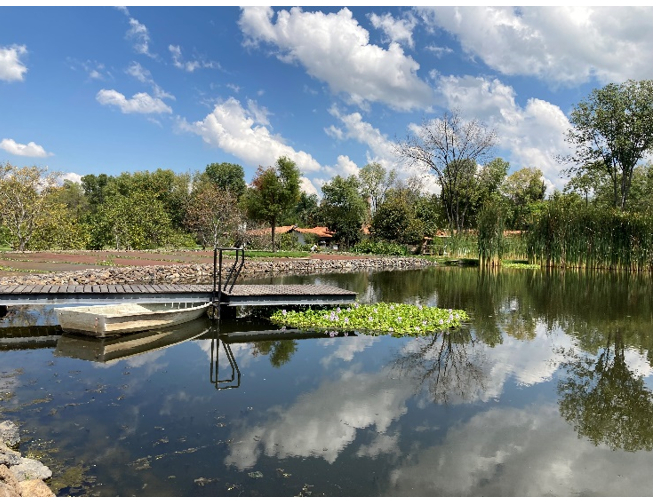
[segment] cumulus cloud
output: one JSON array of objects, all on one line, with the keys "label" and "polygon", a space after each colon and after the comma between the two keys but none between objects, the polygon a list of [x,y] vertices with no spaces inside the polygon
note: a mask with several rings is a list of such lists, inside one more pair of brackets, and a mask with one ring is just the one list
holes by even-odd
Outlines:
[{"label": "cumulus cloud", "polygon": [[653,71],[652,7],[592,7],[588,6],[566,7],[424,7],[418,8],[418,13],[429,26],[436,26],[456,36],[465,52],[480,59],[491,68],[504,74],[532,76],[563,85],[576,85],[590,80],[593,75],[601,82],[622,81],[629,79],[651,79]]},{"label": "cumulus cloud", "polygon": [[274,135],[270,131],[263,123],[267,115],[264,108],[259,108],[254,101],[245,109],[238,100],[232,97],[224,101],[217,103],[213,111],[202,120],[190,124],[182,118],[179,122],[179,126],[183,130],[197,134],[209,145],[220,148],[224,151],[233,155],[254,166],[260,165],[265,166],[273,165],[277,158],[285,156],[294,161],[303,173],[320,171],[321,166],[311,155],[303,151],[297,151],[287,144],[280,138]]},{"label": "cumulus cloud", "polygon": [[41,146],[33,142],[29,142],[28,144],[22,144],[18,143],[12,139],[4,138],[0,143],[0,149],[2,149],[13,155],[31,157],[38,157],[42,158],[54,155],[53,153],[46,152],[46,150]]},{"label": "cumulus cloud", "polygon": [[132,98],[128,99],[122,94],[115,90],[102,89],[98,92],[96,97],[97,101],[103,105],[114,106],[118,107],[125,114],[133,113],[150,114],[172,113],[172,109],[159,98],[155,98],[146,93],[136,93]]},{"label": "cumulus cloud", "polygon": [[568,147],[564,140],[564,134],[570,126],[568,118],[558,106],[537,98],[530,98],[523,107],[517,103],[514,89],[502,83],[499,80],[468,76],[463,77],[449,76],[440,76],[437,81],[437,90],[443,105],[450,109],[459,109],[466,120],[476,118],[496,128],[498,135],[499,147],[509,151],[511,156],[508,160],[519,167],[537,167],[542,171],[549,189],[563,188],[564,180],[559,177],[563,167],[555,160],[555,155],[568,153]]},{"label": "cumulus cloud", "polygon": [[[324,384],[312,393],[303,394],[289,408],[275,407],[266,411],[270,419],[251,427],[244,427],[230,446],[230,452],[225,461],[225,465],[233,465],[241,470],[253,467],[261,455],[279,458],[296,457],[319,457],[331,464],[336,460],[343,449],[355,440],[358,430],[372,428],[382,435],[391,425],[408,411],[404,403],[412,394],[412,388],[407,382],[382,378],[380,374],[362,374],[345,371],[339,379]],[[359,450],[359,456],[375,456],[384,451],[393,451],[398,448],[394,437],[390,436],[388,440]],[[256,435],[261,441],[252,441]]]},{"label": "cumulus cloud", "polygon": [[438,186],[434,178],[427,175],[426,170],[419,166],[406,167],[402,170],[399,169],[399,161],[395,152],[395,142],[390,140],[380,130],[364,120],[362,115],[357,112],[349,114],[343,113],[334,105],[328,112],[342,123],[340,128],[333,125],[325,129],[326,134],[340,140],[353,139],[367,146],[366,158],[368,163],[377,162],[387,169],[398,169],[398,174],[401,179],[417,176],[425,180],[425,189],[434,194],[438,191]]},{"label": "cumulus cloud", "polygon": [[20,57],[27,54],[27,49],[25,45],[14,45],[7,47],[0,46],[0,80],[11,82],[12,81],[24,81],[24,75],[27,71],[27,67],[21,62]]},{"label": "cumulus cloud", "polygon": [[[434,496],[437,492],[444,496],[523,496],[527,497],[548,496],[601,495],[608,496],[651,495],[652,483],[652,452],[633,452],[613,451],[579,438],[570,425],[562,419],[556,406],[543,405],[524,408],[494,408],[479,414],[450,429],[439,444],[420,451],[411,461],[391,472],[389,489],[384,495],[397,496],[411,493],[416,496]],[[627,494],[627,487],[634,487],[637,491]]]},{"label": "cumulus cloud", "polygon": [[410,47],[414,47],[413,35],[413,31],[417,23],[417,19],[411,15],[401,19],[396,19],[389,12],[381,16],[373,13],[368,17],[375,28],[380,29],[385,33],[387,42],[392,42],[403,43]]},{"label": "cumulus cloud", "polygon": [[169,45],[169,50],[173,59],[173,63],[175,67],[191,73],[200,68],[220,68],[219,63],[213,61],[195,60],[184,61],[180,46]]},{"label": "cumulus cloud", "polygon": [[65,173],[60,177],[60,181],[68,180],[74,183],[81,184],[82,180],[81,181],[82,176],[78,174],[73,172],[68,172],[70,173]]},{"label": "cumulus cloud", "polygon": [[353,174],[358,175],[359,167],[346,155],[339,155],[334,164],[321,164],[309,153],[295,149],[286,143],[284,139],[272,132],[270,128],[269,118],[270,112],[253,100],[247,100],[246,107],[236,98],[231,97],[215,104],[213,111],[202,120],[191,123],[182,118],[177,119],[179,130],[198,134],[207,144],[221,149],[240,159],[245,163],[252,166],[271,166],[280,156],[285,156],[293,160],[305,176],[302,180],[302,188],[305,192],[319,194],[319,188],[329,179],[337,175],[345,177]]},{"label": "cumulus cloud", "polygon": [[273,9],[266,7],[248,7],[243,9],[239,24],[245,38],[245,45],[255,47],[262,43],[274,45],[279,49],[278,56],[281,61],[292,64],[300,63],[312,77],[328,84],[332,92],[346,95],[348,101],[366,108],[370,102],[382,102],[396,110],[407,110],[429,107],[432,100],[431,88],[416,75],[420,65],[406,54],[398,43],[392,42],[387,50],[369,43],[369,33],[352,17],[352,13],[345,7],[337,13],[305,12],[300,8],[277,11],[275,23]]}]

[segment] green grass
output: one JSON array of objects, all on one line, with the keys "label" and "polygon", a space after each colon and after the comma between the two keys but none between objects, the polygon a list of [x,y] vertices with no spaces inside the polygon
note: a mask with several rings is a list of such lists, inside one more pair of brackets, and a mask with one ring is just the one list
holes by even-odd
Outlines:
[{"label": "green grass", "polygon": [[396,303],[380,303],[368,305],[354,304],[327,310],[319,310],[291,311],[281,310],[274,313],[270,318],[275,324],[297,328],[307,328],[331,330],[357,330],[367,332],[371,334],[390,334],[394,336],[422,335],[445,331],[447,329],[459,327],[463,321],[467,321],[468,317],[465,311]]}]

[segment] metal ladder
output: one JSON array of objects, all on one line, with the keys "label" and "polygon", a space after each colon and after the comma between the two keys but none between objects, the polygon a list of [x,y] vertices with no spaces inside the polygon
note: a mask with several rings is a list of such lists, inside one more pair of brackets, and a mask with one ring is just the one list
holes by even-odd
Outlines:
[{"label": "metal ladder", "polygon": [[[240,273],[244,266],[245,256],[244,247],[233,247],[229,248],[214,248],[213,273],[213,287],[210,300],[215,308],[215,315],[218,319],[221,300],[221,295],[222,291],[231,292]],[[235,252],[235,259],[228,272],[226,279],[222,283],[222,276],[224,252]]]}]

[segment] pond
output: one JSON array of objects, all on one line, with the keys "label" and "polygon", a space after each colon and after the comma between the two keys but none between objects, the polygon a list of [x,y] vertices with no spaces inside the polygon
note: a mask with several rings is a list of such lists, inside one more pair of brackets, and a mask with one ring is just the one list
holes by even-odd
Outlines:
[{"label": "pond", "polygon": [[467,268],[439,268],[426,270],[276,278],[252,282],[332,285],[356,291],[360,302],[401,302],[466,310],[471,320],[459,330],[417,337],[281,330],[265,321],[240,319],[215,325],[205,319],[171,330],[104,342],[64,335],[55,328],[51,309],[21,308],[0,319],[0,420],[16,421],[22,433],[21,453],[38,458],[54,471],[50,484],[57,495],[97,496],[651,496],[653,487],[652,430],[653,371],[652,276],[511,270],[493,274]]}]

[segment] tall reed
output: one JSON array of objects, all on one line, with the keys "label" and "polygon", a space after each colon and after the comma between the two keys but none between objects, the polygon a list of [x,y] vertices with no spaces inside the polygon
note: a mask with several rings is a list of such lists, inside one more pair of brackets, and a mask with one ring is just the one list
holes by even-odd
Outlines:
[{"label": "tall reed", "polygon": [[504,222],[505,216],[500,204],[493,201],[487,201],[483,205],[478,214],[478,237],[477,242],[480,267],[487,268],[493,268],[500,267],[505,250],[504,227]]},{"label": "tall reed", "polygon": [[549,200],[532,223],[527,234],[527,254],[530,263],[538,263],[546,267],[608,269],[636,271],[645,270],[652,271],[653,249],[653,236],[652,213],[640,214],[593,207],[563,196]]}]

